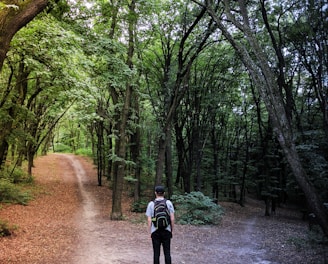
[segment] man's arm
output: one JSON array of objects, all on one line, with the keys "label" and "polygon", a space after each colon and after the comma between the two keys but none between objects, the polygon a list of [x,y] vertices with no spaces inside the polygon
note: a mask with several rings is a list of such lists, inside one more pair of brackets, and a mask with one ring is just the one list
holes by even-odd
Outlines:
[{"label": "man's arm", "polygon": [[174,213],[172,213],[170,214],[171,226],[171,233],[173,233],[175,221],[175,218]]},{"label": "man's arm", "polygon": [[147,217],[148,225],[148,231],[151,237],[151,230],[152,220],[150,216]]}]

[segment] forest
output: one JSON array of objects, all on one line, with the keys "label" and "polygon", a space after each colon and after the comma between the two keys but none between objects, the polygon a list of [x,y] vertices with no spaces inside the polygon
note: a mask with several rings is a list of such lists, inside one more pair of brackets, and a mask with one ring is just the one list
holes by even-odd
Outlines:
[{"label": "forest", "polygon": [[281,202],[294,202],[315,216],[325,235],[328,235],[328,5],[326,0],[260,0],[256,1],[192,0],[5,0],[0,2],[0,185],[6,182],[17,184],[14,171],[26,164],[29,176],[33,177],[33,161],[36,156],[54,152],[68,152],[91,156],[97,168],[99,186],[105,176],[113,191],[111,219],[122,219],[122,195],[128,185],[136,207],[141,207],[156,184],[166,185],[168,197],[181,193],[201,192],[215,200],[229,200],[244,205],[246,195],[252,195],[266,202],[265,214],[270,215]]}]

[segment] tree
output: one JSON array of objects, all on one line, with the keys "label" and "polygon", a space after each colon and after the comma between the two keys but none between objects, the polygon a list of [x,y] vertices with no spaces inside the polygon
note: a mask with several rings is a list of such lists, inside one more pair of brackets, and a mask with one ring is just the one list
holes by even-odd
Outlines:
[{"label": "tree", "polygon": [[[276,80],[283,77],[276,75],[275,69],[270,62],[269,55],[261,45],[258,37],[261,32],[255,32],[256,28],[251,27],[255,22],[250,20],[249,14],[251,9],[251,5],[247,5],[245,1],[231,2],[227,0],[218,3],[216,7],[212,1],[196,2],[207,10],[208,14],[214,19],[219,29],[240,56],[261,95],[269,113],[274,131],[286,158],[297,181],[305,195],[308,205],[316,215],[319,223],[326,235],[328,235],[328,217],[324,206],[308,177],[303,167],[295,145],[293,132],[290,119],[283,96],[283,94]],[[237,37],[232,33],[238,31],[244,38]],[[265,8],[264,3],[266,1],[261,1],[261,8]],[[218,8],[222,13],[217,12]],[[232,32],[231,28],[235,29]]]},{"label": "tree", "polygon": [[[48,0],[40,0],[32,1],[34,0],[20,1],[11,1],[7,0],[0,3],[0,68],[0,72],[2,68],[9,49],[10,43],[15,34],[23,27],[26,25],[34,18],[45,9],[48,3]],[[6,155],[9,146],[8,142],[8,138],[11,132],[12,123],[8,121],[7,125],[1,128],[2,132],[0,138],[0,167]],[[20,89],[23,85],[27,86],[25,81],[17,88]],[[21,97],[18,101],[22,102],[25,99]],[[11,115],[13,118],[13,112]]]},{"label": "tree", "polygon": [[[206,191],[205,184],[213,184],[218,181],[218,155],[221,149],[223,153],[223,141],[227,142],[230,137],[227,134],[228,119],[233,116],[233,106],[238,104],[239,99],[238,86],[239,75],[238,70],[238,61],[235,57],[232,49],[220,41],[212,41],[197,58],[191,70],[188,82],[188,88],[175,115],[174,124],[174,130],[178,163],[176,184],[183,186],[183,190],[188,193],[194,189],[200,191]],[[222,144],[219,149],[217,144]],[[232,68],[236,71],[230,72]],[[214,149],[209,150],[213,146]]]},{"label": "tree", "polygon": [[[154,97],[152,101],[157,118],[160,125],[160,132],[158,142],[158,153],[156,161],[156,170],[155,185],[159,184],[163,184],[164,168],[166,168],[166,180],[168,181],[169,195],[171,191],[170,181],[172,183],[172,170],[169,170],[172,160],[166,158],[171,156],[169,152],[172,147],[171,141],[174,117],[185,93],[189,89],[188,82],[192,65],[197,57],[205,47],[214,27],[211,19],[204,19],[205,10],[188,4],[182,1],[169,1],[163,5],[161,10],[153,18],[153,23],[150,28],[154,30],[159,39],[155,41],[155,46],[153,52],[154,56],[148,57],[151,65],[147,74],[151,91]],[[158,94],[160,100],[156,99]],[[177,13],[176,10],[182,10]],[[154,84],[155,89],[151,87]]]},{"label": "tree", "polygon": [[307,12],[302,12],[296,13],[292,22],[285,25],[284,31],[286,40],[292,43],[297,54],[301,62],[301,69],[308,73],[307,80],[308,78],[309,93],[310,95],[312,90],[318,102],[319,107],[322,113],[322,125],[327,138],[328,134],[328,110],[327,77],[328,71],[327,56],[328,34],[326,29],[328,25],[327,19],[328,12],[325,1],[301,1],[302,6],[307,9]]},{"label": "tree", "polygon": [[[133,90],[133,82],[127,82],[123,107],[121,111],[119,126],[119,130],[118,139],[115,147],[117,155],[117,159],[114,164],[116,168],[114,176],[113,193],[113,203],[112,210],[111,219],[116,220],[122,220],[122,209],[121,207],[122,203],[121,199],[123,194],[123,183],[125,175],[126,167],[126,160],[125,162],[126,155],[128,130],[128,121],[130,114],[130,110],[132,98]],[[132,0],[128,5],[129,10],[128,19],[128,48],[127,61],[126,63],[129,69],[133,70],[133,62],[134,50],[135,46],[134,41],[135,28],[137,16],[136,11],[136,1]]]},{"label": "tree", "polygon": [[135,78],[136,71],[134,66],[137,35],[137,25],[140,8],[137,1],[94,1],[92,10],[88,10],[84,3],[76,3],[73,9],[77,11],[74,14],[82,20],[73,23],[75,30],[89,36],[85,43],[85,51],[89,58],[93,68],[90,72],[92,87],[88,92],[90,97],[94,98],[93,109],[89,109],[93,115],[89,115],[89,133],[94,143],[96,156],[95,160],[98,168],[98,185],[101,185],[101,177],[106,174],[108,179],[112,180],[113,194],[111,219],[122,219],[121,203],[125,177],[130,176],[129,173],[135,169],[136,179],[139,170],[135,168],[137,162],[140,145],[138,141],[138,116],[139,112],[138,105],[138,88]]},{"label": "tree", "polygon": [[48,3],[48,0],[27,0],[23,1],[11,0],[7,0],[0,3],[0,29],[0,71],[2,67],[11,41],[11,40],[16,33],[23,27],[27,24],[37,15],[45,9]]},{"label": "tree", "polygon": [[[74,101],[77,93],[72,92],[76,85],[80,89],[86,86],[81,80],[85,76],[80,63],[85,59],[80,49],[77,36],[71,32],[64,29],[62,24],[49,15],[45,15],[31,22],[15,35],[11,43],[11,48],[7,55],[1,76],[2,80],[7,82],[7,87],[1,100],[0,114],[3,118],[0,124],[1,129],[6,130],[8,147],[11,146],[12,152],[17,154],[17,164],[19,165],[24,158],[28,159],[28,170],[30,175],[34,157],[40,147],[52,133],[58,122]],[[21,44],[26,41],[25,45]]]}]

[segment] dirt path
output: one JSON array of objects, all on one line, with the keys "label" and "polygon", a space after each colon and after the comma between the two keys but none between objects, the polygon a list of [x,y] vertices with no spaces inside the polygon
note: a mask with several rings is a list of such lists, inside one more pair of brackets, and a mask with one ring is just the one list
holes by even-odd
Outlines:
[{"label": "dirt path", "polygon": [[[79,161],[73,156],[66,155],[72,164],[79,183],[79,187],[83,201],[83,213],[81,218],[79,218],[80,236],[81,240],[74,258],[75,263],[95,264],[116,263],[151,263],[152,258],[151,243],[146,234],[146,229],[145,225],[138,225],[134,226],[123,222],[113,222],[98,218],[99,210],[91,193],[86,190],[85,185],[88,181],[83,168]],[[246,263],[275,263],[264,259],[266,258],[266,250],[260,249],[257,241],[261,240],[259,232],[256,232],[255,225],[256,219],[247,219],[239,225],[240,232],[232,232],[226,229],[224,236],[226,241],[221,241],[217,238],[223,237],[222,231],[212,227],[195,228],[191,227],[177,228],[177,231],[172,242],[172,255],[174,263]],[[227,256],[228,261],[224,262],[224,256]]]},{"label": "dirt path", "polygon": [[[82,199],[82,214],[78,221],[80,242],[77,246],[77,250],[73,259],[76,264],[134,263],[151,263],[152,258],[151,243],[146,234],[146,226],[141,224],[134,226],[124,222],[113,222],[103,219],[99,219],[99,208],[93,195],[85,188],[85,184],[88,184],[88,179],[82,166],[78,159],[70,155],[65,155],[74,169]],[[247,262],[256,263],[274,263],[265,260],[266,254],[265,250],[260,250],[259,246],[256,242],[260,234],[255,231],[255,219],[247,219],[244,223],[240,224],[240,233],[233,232],[225,234],[229,240],[224,244],[218,247],[220,240],[216,241],[216,237],[220,237],[220,234],[212,235],[219,230],[209,227],[195,229],[191,227],[187,230],[187,234],[178,227],[172,243],[172,256],[175,263],[222,263],[223,255],[228,255],[229,263],[243,263]]]},{"label": "dirt path", "polygon": [[77,221],[77,225],[79,228],[79,235],[80,239],[77,245],[77,249],[73,256],[73,262],[77,264],[90,264],[113,263],[113,252],[111,248],[112,239],[117,239],[116,237],[112,237],[110,233],[109,226],[106,226],[106,221],[101,221],[98,217],[100,214],[96,199],[93,197],[93,193],[87,190],[86,186],[89,182],[89,180],[80,161],[71,155],[65,155],[66,158],[69,159],[74,170],[77,180],[82,199],[82,212]]},{"label": "dirt path", "polygon": [[[0,207],[0,219],[8,219],[21,227],[13,237],[0,239],[0,264],[130,264],[135,263],[143,264],[152,263],[152,254],[151,241],[146,231],[145,214],[137,214],[129,212],[129,199],[122,199],[126,202],[123,206],[126,221],[110,221],[111,195],[109,188],[97,186],[96,172],[93,166],[87,159],[71,155],[61,154],[54,154],[36,159],[36,183],[45,191],[27,207],[16,206]],[[177,225],[172,242],[172,258],[174,264],[237,264],[241,263],[264,264],[283,264],[306,263],[324,264],[328,256],[324,247],[311,248],[302,244],[296,245],[290,240],[301,241],[306,238],[306,223],[302,222],[297,212],[286,209],[280,208],[276,216],[269,218],[263,216],[263,204],[253,200],[249,200],[245,208],[233,203],[220,203],[225,209],[225,217],[219,226],[203,226],[199,227]],[[164,263],[163,256],[160,262]]]}]

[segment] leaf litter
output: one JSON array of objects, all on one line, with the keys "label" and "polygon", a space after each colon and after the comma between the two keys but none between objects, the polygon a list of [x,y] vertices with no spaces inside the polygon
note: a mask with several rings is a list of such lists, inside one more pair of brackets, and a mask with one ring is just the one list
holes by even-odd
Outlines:
[{"label": "leaf litter", "polygon": [[[0,218],[18,226],[12,236],[0,238],[0,263],[7,264],[110,264],[152,263],[152,253],[151,240],[147,232],[146,219],[144,215],[130,212],[131,199],[126,196],[123,197],[123,209],[126,221],[111,221],[109,216],[111,205],[111,192],[109,188],[104,186],[97,186],[97,173],[93,164],[87,158],[63,154],[52,154],[36,158],[33,172],[39,192],[34,200],[30,202],[28,206],[14,205],[1,205]],[[173,263],[178,264],[190,263],[195,264],[225,264],[254,263],[262,264],[327,263],[328,259],[327,245],[311,245],[308,241],[308,228],[299,211],[293,208],[283,207],[277,209],[276,215],[269,217],[264,217],[264,203],[248,198],[244,208],[235,203],[219,202],[226,211],[220,226],[199,226],[177,225],[173,235],[171,248]],[[145,221],[133,221],[141,218]],[[161,255],[161,264],[165,260]]]}]

